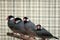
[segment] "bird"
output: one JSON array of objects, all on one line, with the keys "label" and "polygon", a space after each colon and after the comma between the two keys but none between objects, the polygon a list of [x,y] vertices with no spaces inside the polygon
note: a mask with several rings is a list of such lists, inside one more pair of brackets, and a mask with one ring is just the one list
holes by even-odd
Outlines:
[{"label": "bird", "polygon": [[10,14],[7,18],[7,24],[10,29],[14,32],[14,19],[15,17],[11,15]]},{"label": "bird", "polygon": [[30,31],[31,28],[33,30],[35,28],[35,24],[32,22],[30,22],[32,21],[27,18],[29,17],[24,17],[23,19],[24,25],[27,29],[28,27]]},{"label": "bird", "polygon": [[25,29],[27,32],[26,33],[31,37],[35,36],[36,35],[35,32],[35,24],[32,22],[30,22],[32,21],[27,18],[29,17],[23,17],[23,21],[24,23]]},{"label": "bird", "polygon": [[24,24],[24,23],[21,18],[18,17],[14,19],[15,23],[14,21],[15,25],[14,24],[15,28],[18,32],[19,33],[23,33],[24,34],[25,33]]},{"label": "bird", "polygon": [[40,25],[39,24],[35,26],[37,27],[36,30],[37,37],[40,37],[45,39],[44,40],[46,39],[44,38],[53,38],[58,39],[60,39],[54,36],[44,28]]}]

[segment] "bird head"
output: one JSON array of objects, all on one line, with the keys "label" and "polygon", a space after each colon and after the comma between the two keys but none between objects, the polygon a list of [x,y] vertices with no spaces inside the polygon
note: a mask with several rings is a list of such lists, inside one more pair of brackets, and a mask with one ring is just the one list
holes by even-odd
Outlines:
[{"label": "bird head", "polygon": [[36,29],[41,29],[41,25],[39,23],[37,26],[36,24]]},{"label": "bird head", "polygon": [[24,17],[23,19],[24,23],[27,23],[29,21],[28,17]]},{"label": "bird head", "polygon": [[20,23],[22,20],[22,19],[18,17],[14,19],[15,24],[16,23]]},{"label": "bird head", "polygon": [[11,15],[7,17],[7,20],[13,20],[14,18],[15,17]]}]

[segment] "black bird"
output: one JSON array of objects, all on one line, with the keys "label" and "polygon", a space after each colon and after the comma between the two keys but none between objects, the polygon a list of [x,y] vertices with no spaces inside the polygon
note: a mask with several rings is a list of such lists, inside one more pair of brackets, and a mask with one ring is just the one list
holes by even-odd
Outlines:
[{"label": "black bird", "polygon": [[13,31],[14,29],[14,16],[11,15],[7,17],[8,22],[7,23],[9,28]]},{"label": "black bird", "polygon": [[23,33],[24,34],[25,33],[24,24],[24,23],[21,18],[17,17],[16,19],[15,17],[15,28],[18,32],[19,33]]},{"label": "black bird", "polygon": [[42,27],[40,26],[42,25],[38,25],[36,26],[41,28],[37,28],[36,32],[37,36],[37,37],[46,38],[53,38],[58,39],[58,38],[52,35],[52,34]]},{"label": "black bird", "polygon": [[35,33],[35,24],[28,19],[28,17],[24,17],[23,19],[25,28],[27,31],[28,35],[33,36],[37,35]]}]

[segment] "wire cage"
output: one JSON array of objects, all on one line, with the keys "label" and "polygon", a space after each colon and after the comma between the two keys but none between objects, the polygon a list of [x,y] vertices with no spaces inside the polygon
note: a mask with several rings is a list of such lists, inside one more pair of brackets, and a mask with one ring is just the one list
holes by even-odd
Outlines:
[{"label": "wire cage", "polygon": [[[16,17],[24,18],[22,17],[27,16],[32,22],[36,24],[40,24],[47,30],[55,36],[60,37],[59,33],[60,35],[60,26],[59,28],[60,24],[60,21],[59,23],[60,17],[60,0],[0,0],[0,40],[21,40],[13,37],[10,37],[6,35],[7,32],[11,32],[12,31],[8,28],[7,23],[7,19],[6,21],[7,16],[12,15]],[[54,39],[49,39],[52,40],[56,40]]]}]

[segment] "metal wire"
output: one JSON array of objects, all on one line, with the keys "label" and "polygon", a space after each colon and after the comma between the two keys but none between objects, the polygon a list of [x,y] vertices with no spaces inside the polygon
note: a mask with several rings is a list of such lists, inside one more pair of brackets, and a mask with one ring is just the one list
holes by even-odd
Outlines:
[{"label": "metal wire", "polygon": [[[0,39],[3,40],[20,40],[16,38],[9,37],[5,34],[8,32],[10,32],[12,31],[8,28],[7,23],[7,19],[6,21],[7,16],[11,15],[22,18],[25,16],[27,16],[32,22],[36,24],[40,24],[51,33],[55,36],[59,37],[60,39],[60,1],[58,0],[0,0]],[[50,40],[54,40],[56,39],[52,39]],[[2,37],[2,35],[3,35],[3,36]]]}]

